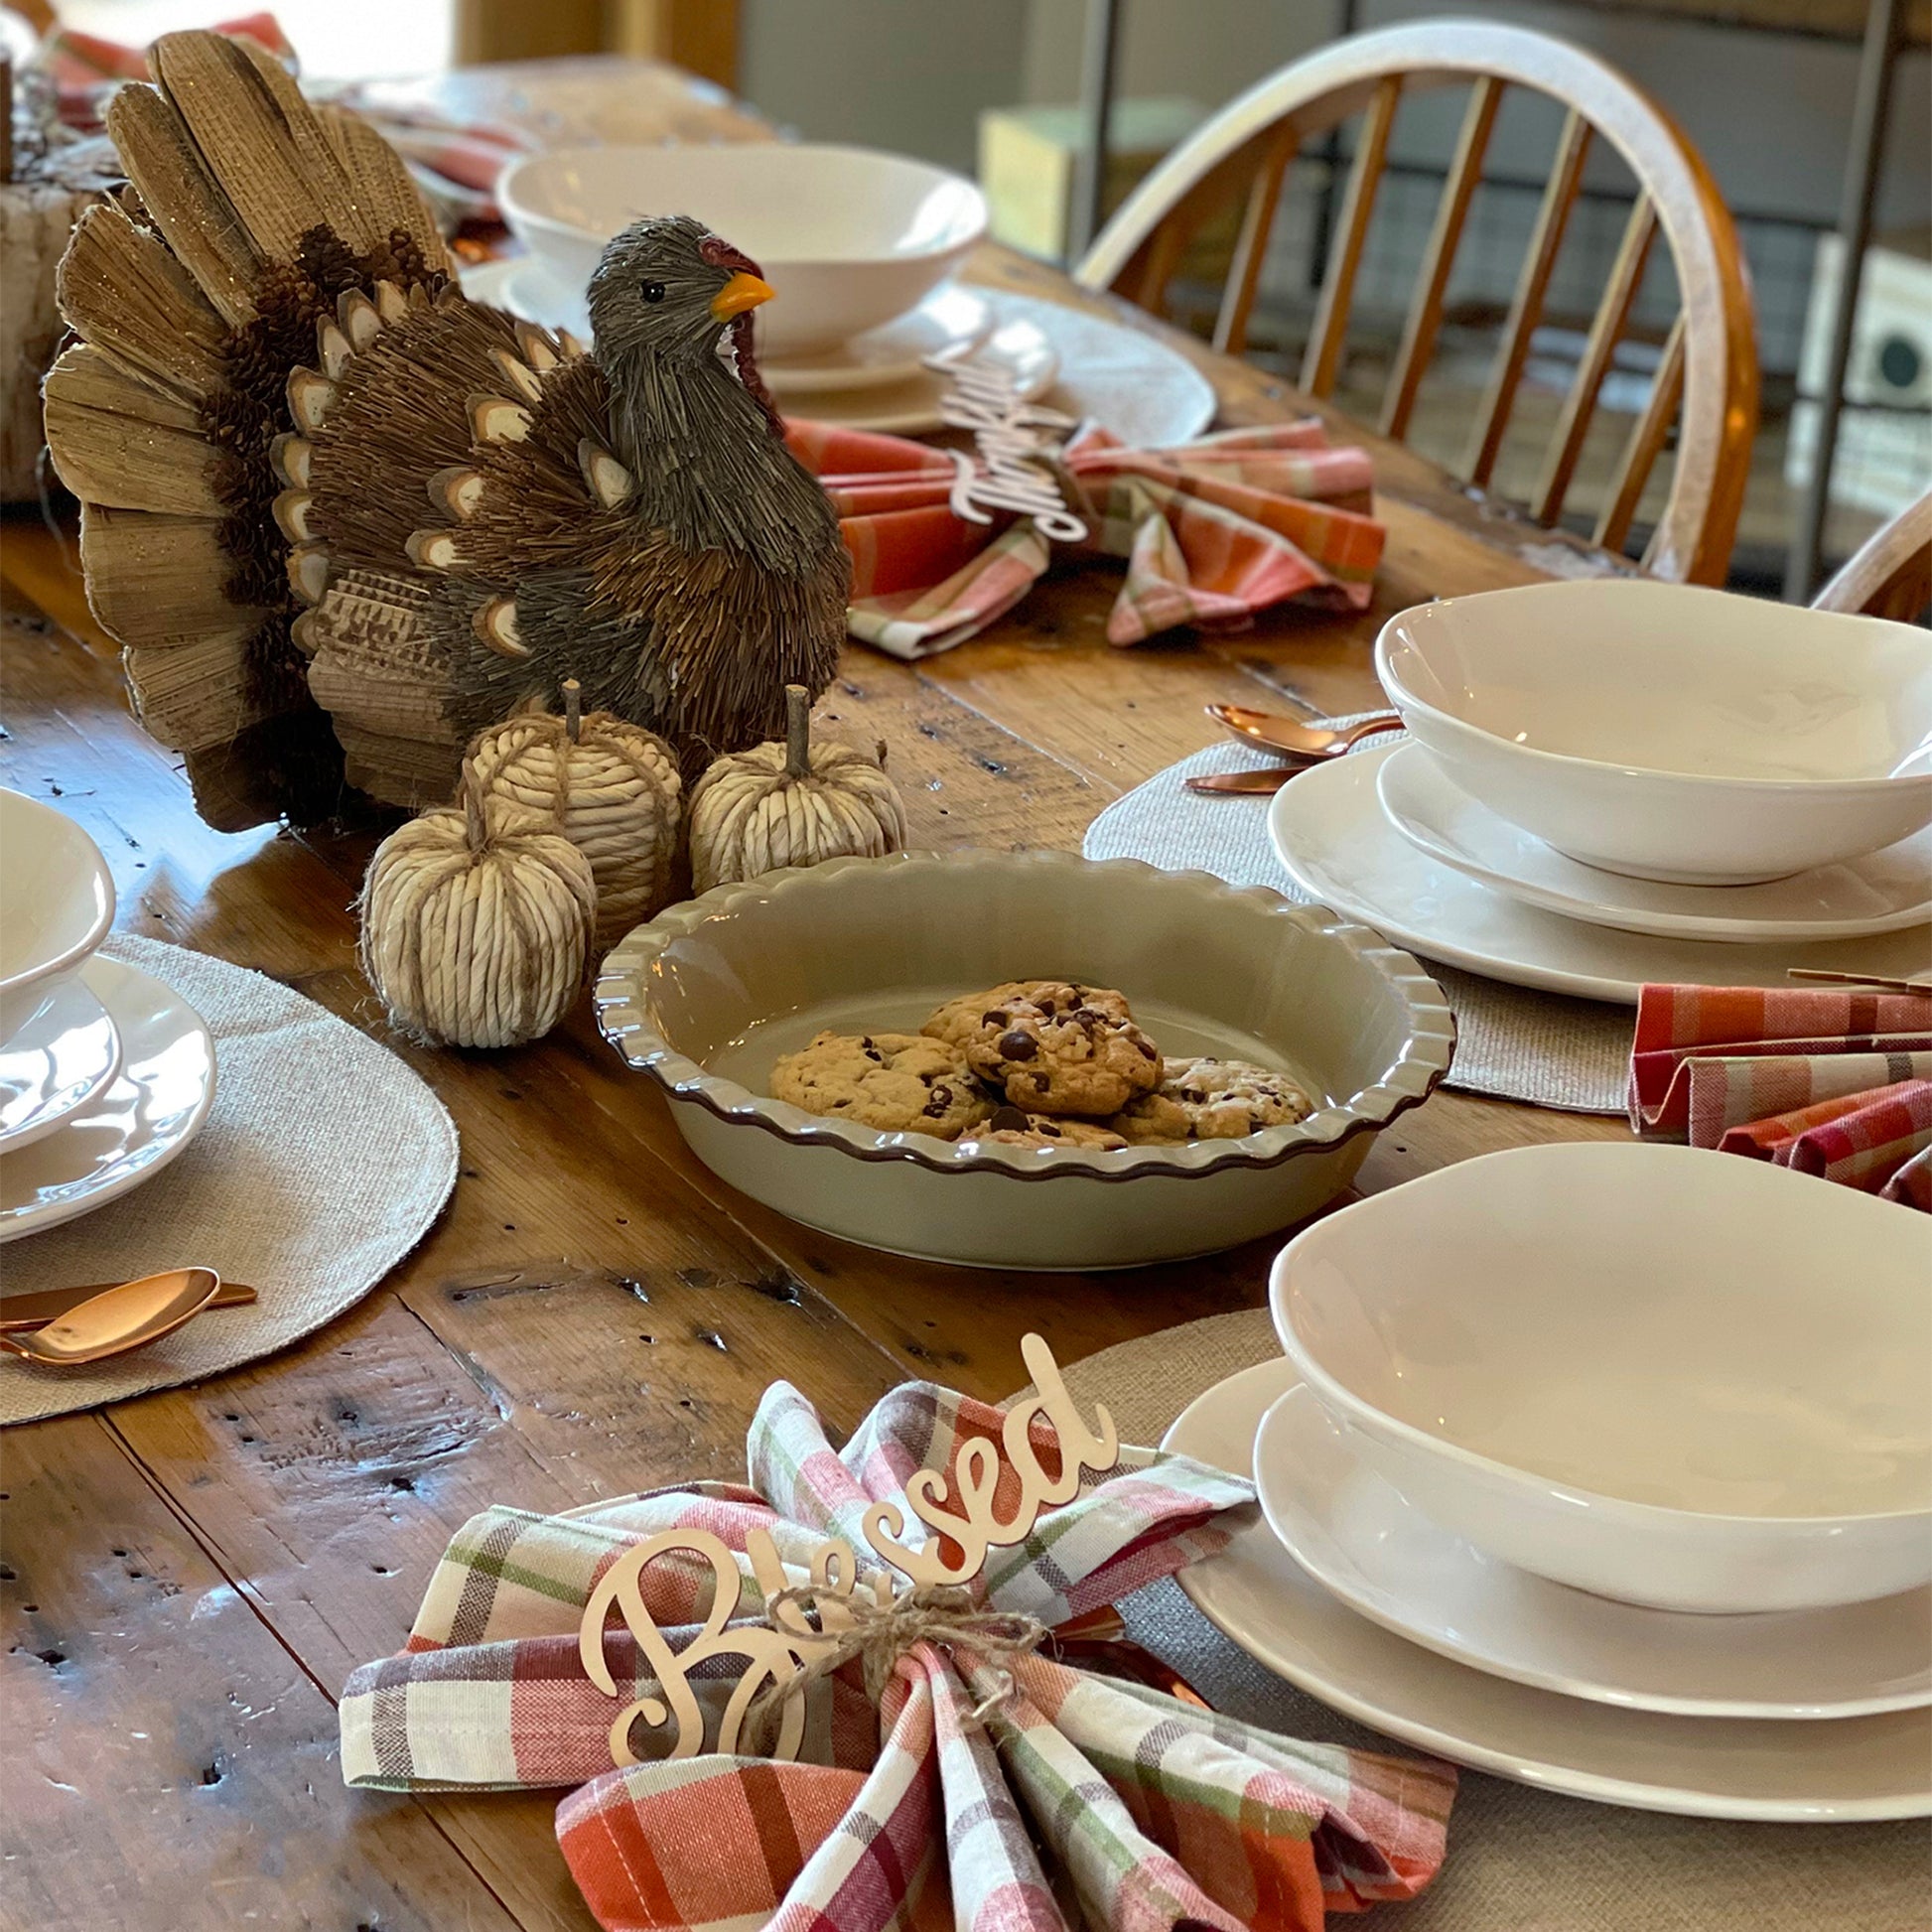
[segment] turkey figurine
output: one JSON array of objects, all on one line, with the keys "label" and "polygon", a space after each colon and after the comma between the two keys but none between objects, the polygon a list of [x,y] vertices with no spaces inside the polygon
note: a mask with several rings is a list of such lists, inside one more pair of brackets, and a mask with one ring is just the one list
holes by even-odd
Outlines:
[{"label": "turkey figurine", "polygon": [[591,347],[462,296],[433,221],[396,154],[347,111],[309,106],[282,69],[250,42],[187,32],[162,38],[151,57],[156,86],[124,86],[107,117],[134,192],[82,220],[61,270],[63,311],[79,339],[47,379],[47,429],[56,469],[82,501],[82,557],[94,614],[119,642],[142,723],[185,757],[204,817],[231,829],[281,815],[308,822],[338,809],[346,784],[398,806],[447,801],[472,735],[578,678],[583,702],[662,734],[692,776],[711,759],[780,734],[788,682],[823,691],[844,636],[849,565],[834,509],[817,482],[792,456],[753,358],[752,310],[771,295],[750,258],[685,214],[641,219],[610,242],[590,287]]}]

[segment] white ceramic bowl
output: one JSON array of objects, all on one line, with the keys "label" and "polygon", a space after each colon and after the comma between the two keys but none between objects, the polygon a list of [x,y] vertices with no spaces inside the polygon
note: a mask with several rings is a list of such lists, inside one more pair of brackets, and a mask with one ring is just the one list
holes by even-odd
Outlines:
[{"label": "white ceramic bowl", "polygon": [[[719,888],[634,929],[609,955],[595,993],[600,1026],[621,1053],[664,1086],[680,1129],[699,1158],[733,1185],[799,1221],[876,1248],[969,1266],[1069,1270],[1132,1266],[1220,1250],[1279,1228],[1324,1204],[1350,1180],[1377,1130],[1430,1093],[1449,1065],[1454,1025],[1434,981],[1370,930],[1257,888],[1240,892],[1206,876],[1036,849],[846,859]],[[811,1114],[767,1096],[771,1062],[820,1032],[914,1031],[943,1000],[1009,980],[1054,975],[1121,989],[1164,1052],[1231,1056],[1283,1068],[1324,1101],[1308,1120],[1245,1138],[1110,1151],[956,1144]]]},{"label": "white ceramic bowl", "polygon": [[1521,1569],[1607,1596],[1673,1610],[1756,1612],[1866,1600],[1932,1582],[1932,1311],[1925,1221],[1904,1206],[1733,1155],[1672,1146],[1597,1143],[1515,1149],[1455,1165],[1347,1208],[1304,1232],[1279,1256],[1270,1285],[1274,1320],[1287,1354],[1371,1466],[1438,1522]]},{"label": "white ceramic bowl", "polygon": [[1757,883],[1873,852],[1932,823],[1932,634],[1908,624],[1802,609],[1696,587],[1627,580],[1554,582],[1440,601],[1395,615],[1377,638],[1376,670],[1409,729],[1465,792],[1574,859],[1634,877],[1703,885]]},{"label": "white ceramic bowl", "polygon": [[498,180],[497,197],[511,230],[571,289],[585,289],[607,241],[629,223],[646,214],[690,213],[757,262],[776,298],[756,312],[758,348],[776,357],[830,347],[905,313],[957,266],[987,228],[986,201],[974,183],[924,162],[862,148],[753,142],[723,146],[650,146],[562,149],[513,161]]},{"label": "white ceramic bowl", "polygon": [[0,790],[0,1044],[41,1014],[110,930],[115,908],[114,885],[97,848],[84,831],[57,809],[11,790]]}]

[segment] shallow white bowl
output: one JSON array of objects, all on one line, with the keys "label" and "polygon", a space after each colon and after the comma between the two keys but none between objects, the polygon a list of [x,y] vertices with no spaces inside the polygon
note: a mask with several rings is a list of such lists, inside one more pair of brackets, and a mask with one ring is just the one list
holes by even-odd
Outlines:
[{"label": "shallow white bowl", "polygon": [[1576,860],[1637,877],[1704,885],[1759,883],[1878,850],[1932,823],[1932,634],[1907,624],[1801,609],[1695,587],[1625,580],[1548,583],[1436,602],[1395,615],[1377,638],[1376,670],[1410,730],[1468,794]]},{"label": "shallow white bowl", "polygon": [[1507,1151],[1458,1164],[1345,1209],[1304,1232],[1277,1258],[1270,1301],[1283,1347],[1326,1410],[1353,1431],[1365,1460],[1435,1520],[1521,1569],[1608,1596],[1674,1610],[1753,1612],[1863,1601],[1932,1581],[1932,1317],[1923,1220],[1895,1203],[1735,1156],[1672,1146],[1573,1144]]},{"label": "shallow white bowl", "polygon": [[609,239],[644,215],[689,213],[755,260],[776,299],[757,312],[757,346],[774,357],[830,347],[905,313],[954,269],[987,229],[985,198],[972,182],[926,163],[878,151],[838,146],[756,143],[721,146],[621,146],[557,150],[512,161],[499,180],[496,195],[510,228],[569,288],[585,288]]},{"label": "shallow white bowl", "polygon": [[[1365,928],[1260,889],[1238,891],[1201,873],[1166,873],[1135,861],[1090,862],[1066,853],[975,851],[840,860],[719,888],[634,929],[608,955],[595,994],[600,1026],[620,1053],[665,1088],[679,1129],[701,1160],[732,1184],[802,1223],[884,1250],[970,1266],[1071,1270],[1133,1266],[1216,1251],[1285,1226],[1324,1204],[1351,1179],[1376,1132],[1430,1093],[1449,1064],[1454,1026],[1440,991],[1414,961]],[[1107,1151],[955,1143],[808,1113],[768,1096],[772,1062],[820,1032],[914,1031],[941,1001],[1006,981],[1052,974],[1121,990],[1165,1053],[1231,1056],[1285,1069],[1322,1102],[1307,1120],[1238,1139]]]},{"label": "shallow white bowl", "polygon": [[115,905],[114,886],[97,847],[79,826],[55,808],[13,791],[0,789],[0,1044],[39,1015],[111,928]]}]

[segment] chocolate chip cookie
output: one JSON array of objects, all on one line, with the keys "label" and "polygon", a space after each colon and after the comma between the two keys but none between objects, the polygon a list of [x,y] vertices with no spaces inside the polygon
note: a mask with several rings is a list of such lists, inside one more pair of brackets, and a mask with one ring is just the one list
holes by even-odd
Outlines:
[{"label": "chocolate chip cookie", "polygon": [[1065,982],[1012,982],[943,1005],[924,1023],[923,1034],[962,1048],[973,1072],[1003,1090],[1008,1101],[1022,1110],[1057,1116],[1103,1116],[1116,1112],[1160,1083],[1162,1063],[1158,1048],[1132,1021],[1126,1000],[1118,991]]},{"label": "chocolate chip cookie", "polygon": [[1129,1144],[1119,1135],[1091,1121],[1028,1113],[1009,1105],[997,1108],[987,1123],[962,1137],[962,1144],[993,1144],[1029,1147],[1078,1147],[1111,1151],[1123,1149]]},{"label": "chocolate chip cookie", "polygon": [[1299,1084],[1281,1072],[1239,1061],[1197,1057],[1168,1061],[1162,1081],[1106,1122],[1106,1127],[1136,1145],[1175,1145],[1195,1140],[1237,1138],[1307,1118],[1315,1104]]},{"label": "chocolate chip cookie", "polygon": [[815,1114],[852,1121],[886,1132],[919,1132],[950,1141],[988,1118],[994,1106],[971,1073],[962,1050],[927,1036],[899,1034],[845,1035],[823,1031],[798,1052],[781,1056],[772,1067],[772,1096]]}]

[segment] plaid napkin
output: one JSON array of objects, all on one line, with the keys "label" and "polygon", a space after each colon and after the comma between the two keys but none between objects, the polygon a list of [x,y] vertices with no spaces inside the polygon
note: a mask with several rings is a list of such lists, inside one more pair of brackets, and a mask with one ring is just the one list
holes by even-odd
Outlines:
[{"label": "plaid napkin", "polygon": [[[1064,449],[1064,467],[1084,495],[1091,536],[1068,555],[1120,557],[1128,569],[1108,622],[1108,640],[1125,646],[1173,626],[1242,627],[1258,611],[1293,599],[1350,611],[1366,608],[1387,533],[1371,514],[1371,459],[1358,447],[1330,447],[1319,421],[1232,429],[1160,451],[1131,449],[1094,423],[1084,424]],[[1029,517],[976,525],[948,507],[957,465],[948,454],[898,438],[800,421],[787,424],[789,447],[820,477],[839,511],[855,570],[849,623],[852,634],[896,656],[913,660],[950,647],[983,630],[1017,603],[1048,567],[1052,547]]]},{"label": "plaid napkin", "polygon": [[1763,1159],[1932,1212],[1932,997],[1831,988],[1764,989],[1646,985],[1640,994],[1629,1083],[1630,1124],[1641,1134]]},{"label": "plaid napkin", "polygon": [[[593,1688],[577,1655],[577,1625],[595,1583],[622,1553],[665,1528],[704,1527],[740,1555],[739,1616],[756,1616],[763,1600],[742,1558],[750,1530],[768,1531],[793,1583],[826,1535],[852,1541],[863,1577],[882,1568],[858,1534],[865,1508],[878,1499],[900,1502],[915,1469],[951,1470],[965,1442],[999,1442],[1002,1412],[925,1383],[889,1394],[839,1452],[808,1402],[783,1382],[769,1389],[749,1432],[750,1484],[693,1483],[551,1517],[491,1508],[460,1530],[432,1580],[404,1653],[354,1673],[340,1701],[344,1775],[349,1785],[388,1789],[572,1785],[556,1821],[564,1857],[600,1923],[610,1928],[732,1928],[767,1924],[791,1932],[963,1928],[968,1932],[1060,1932],[1084,1920],[1129,1932],[1185,1926],[1314,1932],[1326,1913],[1416,1894],[1441,1864],[1455,1774],[1445,1765],[1291,1741],[1139,1686],[1078,1671],[1038,1653],[994,1666],[965,1649],[919,1643],[901,1656],[876,1710],[854,1665],[811,1687],[799,1762],[713,1753],[670,1760],[667,1732],[636,1730],[631,1745],[657,1759],[614,1770],[607,1735],[621,1705]],[[992,1552],[976,1588],[989,1607],[1060,1624],[1223,1548],[1227,1513],[1252,1502],[1250,1484],[1185,1458],[1123,1448],[1120,1464],[1040,1519],[1025,1545]],[[644,1600],[676,1651],[711,1607],[711,1568],[670,1553],[642,1573]],[[627,1629],[605,1632],[605,1656],[624,1702],[652,1688]],[[695,1671],[692,1688],[714,1723],[742,1659]],[[1003,1462],[995,1510],[1010,1513],[1018,1481]],[[1034,1438],[1051,1467],[1051,1429],[1036,1421]]]}]

